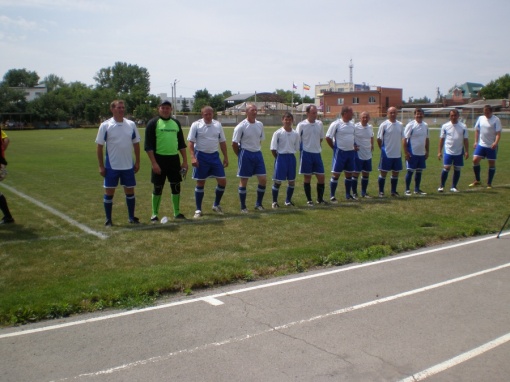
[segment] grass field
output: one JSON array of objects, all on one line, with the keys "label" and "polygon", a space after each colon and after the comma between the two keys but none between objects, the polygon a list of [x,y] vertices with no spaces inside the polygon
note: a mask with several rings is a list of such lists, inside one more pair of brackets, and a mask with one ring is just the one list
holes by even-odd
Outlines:
[{"label": "grass field", "polygon": [[[10,131],[11,145],[7,152],[9,176],[0,186],[0,191],[6,195],[17,224],[0,226],[0,325],[12,325],[108,308],[137,307],[154,303],[158,297],[171,293],[190,293],[199,288],[299,272],[315,267],[336,266],[352,262],[367,261],[456,238],[498,232],[510,212],[510,143],[503,132],[493,190],[469,190],[468,185],[473,179],[471,160],[467,161],[461,177],[459,194],[436,193],[442,165],[436,158],[439,130],[431,130],[431,153],[421,186],[429,195],[342,202],[336,206],[306,208],[301,176],[298,177],[294,199],[296,207],[271,210],[270,182],[264,200],[267,211],[239,214],[235,156],[229,148],[230,166],[227,170],[228,185],[222,204],[226,215],[216,216],[210,209],[214,195],[215,181],[207,182],[204,203],[204,218],[194,221],[194,183],[189,176],[182,186],[181,210],[190,220],[150,225],[151,203],[150,163],[142,152],[142,167],[137,176],[137,215],[143,223],[135,227],[128,224],[123,193],[119,188],[114,201],[114,228],[105,229],[102,202],[102,179],[98,173],[95,151],[95,129],[58,130]],[[270,137],[275,129],[267,127],[264,146],[268,175],[273,171],[273,160],[269,150]],[[164,191],[160,216],[172,216],[168,184]],[[248,190],[248,208],[254,205],[256,180],[251,179]],[[377,195],[377,171],[370,178],[369,193]],[[325,146],[323,157],[328,173],[330,168],[331,150]],[[402,173],[399,183],[399,191],[403,196],[404,178]],[[482,163],[482,179],[485,183],[487,164]],[[377,148],[374,153],[374,168],[378,164],[379,152]],[[343,196],[343,184],[339,183],[337,198]],[[233,129],[226,128],[229,147]],[[282,203],[285,190],[283,185],[279,196]]]}]

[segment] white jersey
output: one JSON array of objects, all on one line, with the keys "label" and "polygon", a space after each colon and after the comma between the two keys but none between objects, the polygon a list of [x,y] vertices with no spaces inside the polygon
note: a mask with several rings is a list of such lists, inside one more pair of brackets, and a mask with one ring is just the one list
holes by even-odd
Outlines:
[{"label": "white jersey", "polygon": [[496,116],[492,115],[488,120],[486,116],[480,116],[477,121],[475,125],[475,130],[478,130],[480,132],[479,137],[479,142],[477,142],[480,146],[490,148],[496,139],[496,134],[502,130],[501,120]]},{"label": "white jersey", "polygon": [[377,135],[377,139],[382,141],[382,148],[386,153],[387,158],[400,158],[401,156],[402,139],[404,138],[404,129],[403,124],[399,121],[392,122],[389,120],[385,120],[379,127]]},{"label": "white jersey", "polygon": [[404,133],[408,145],[408,149],[410,153],[415,155],[422,156],[426,156],[426,141],[429,137],[429,131],[428,124],[424,122],[419,123],[415,120],[408,123],[405,128]]},{"label": "white jersey", "polygon": [[358,146],[359,150],[357,151],[359,159],[364,160],[368,160],[372,158],[372,142],[374,134],[373,133],[373,129],[372,125],[368,124],[364,127],[359,121],[355,126],[354,136],[355,138],[355,144]]},{"label": "white jersey", "polygon": [[324,138],[324,129],[322,121],[318,120],[311,122],[307,120],[302,121],[297,125],[296,132],[299,134],[302,146],[303,151],[311,153],[321,153],[322,148],[321,146],[321,142]]},{"label": "white jersey", "polygon": [[133,168],[133,144],[141,142],[141,139],[138,130],[134,122],[124,118],[122,122],[118,122],[112,117],[100,125],[95,143],[103,146],[106,145],[106,155],[105,168],[117,170],[127,170]]},{"label": "white jersey", "polygon": [[464,139],[468,138],[468,131],[466,125],[460,122],[453,124],[449,122],[441,126],[440,137],[445,139],[444,144],[445,153],[451,155],[459,155],[463,154],[464,144]]},{"label": "white jersey", "polygon": [[299,135],[293,128],[291,131],[287,131],[282,127],[273,133],[271,142],[270,149],[275,150],[280,154],[293,154],[299,151],[299,147],[300,143]]},{"label": "white jersey", "polygon": [[235,127],[232,140],[240,145],[241,148],[252,152],[256,152],[261,150],[261,143],[265,138],[265,136],[262,122],[257,120],[256,119],[254,123],[250,123],[246,118]]},{"label": "white jersey", "polygon": [[205,123],[203,119],[196,121],[191,125],[187,140],[194,143],[194,147],[195,151],[207,153],[213,153],[218,151],[218,144],[226,141],[226,140],[222,126],[220,122],[216,120],[212,120],[210,124]]},{"label": "white jersey", "polygon": [[345,122],[341,119],[340,119],[333,122],[330,126],[325,136],[331,138],[335,142],[335,146],[344,151],[350,151],[354,150],[354,135],[355,125],[351,121]]}]

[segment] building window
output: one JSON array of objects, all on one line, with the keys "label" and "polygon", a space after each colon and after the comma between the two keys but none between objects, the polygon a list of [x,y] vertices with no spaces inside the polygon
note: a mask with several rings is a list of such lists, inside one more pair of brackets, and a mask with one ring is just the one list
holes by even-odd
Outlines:
[{"label": "building window", "polygon": [[369,104],[375,104],[376,102],[376,97],[374,96],[369,96],[369,101],[368,99]]},{"label": "building window", "polygon": [[352,102],[354,104],[359,104],[359,97],[353,97]]},{"label": "building window", "polygon": [[331,109],[330,111],[330,106],[326,106],[326,113],[330,113]]},{"label": "building window", "polygon": [[338,98],[337,101],[337,105],[343,105],[344,103],[344,99],[342,98]]}]

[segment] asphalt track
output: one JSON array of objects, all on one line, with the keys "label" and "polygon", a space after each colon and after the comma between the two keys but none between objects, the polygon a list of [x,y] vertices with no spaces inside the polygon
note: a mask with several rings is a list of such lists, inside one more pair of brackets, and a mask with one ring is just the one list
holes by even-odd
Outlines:
[{"label": "asphalt track", "polygon": [[147,309],[127,311],[110,311],[0,330],[0,381],[326,381],[509,381],[510,374],[510,233],[506,232],[497,240],[494,235],[459,241],[408,253],[374,262],[327,269],[287,277],[211,290],[186,298],[176,298]]}]

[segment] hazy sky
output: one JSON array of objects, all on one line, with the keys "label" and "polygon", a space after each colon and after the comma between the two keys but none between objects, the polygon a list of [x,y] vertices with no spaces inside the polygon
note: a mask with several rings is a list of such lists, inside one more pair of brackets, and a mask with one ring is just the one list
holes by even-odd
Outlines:
[{"label": "hazy sky", "polygon": [[[236,1],[232,0],[144,0],[0,0],[0,77],[12,68],[36,71],[42,79],[49,74],[56,74],[68,82],[79,81],[89,85],[95,85],[94,77],[100,69],[112,66],[119,61],[147,68],[151,77],[151,94],[171,93],[171,86],[177,78],[177,95],[192,96],[197,90],[206,88],[213,95],[230,89],[233,93],[271,92],[277,89],[291,90],[293,81],[298,87],[297,93],[313,97],[314,85],[332,80],[339,82],[349,81],[349,63],[352,58],[354,83],[365,83],[375,86],[403,88],[403,99],[427,97],[435,99],[437,86],[443,94],[456,83],[477,82],[484,84],[510,72],[509,24],[510,0],[456,0],[400,1],[360,0],[356,1],[330,0],[317,1],[283,0]],[[303,92],[302,83],[311,84],[312,90]]]}]

